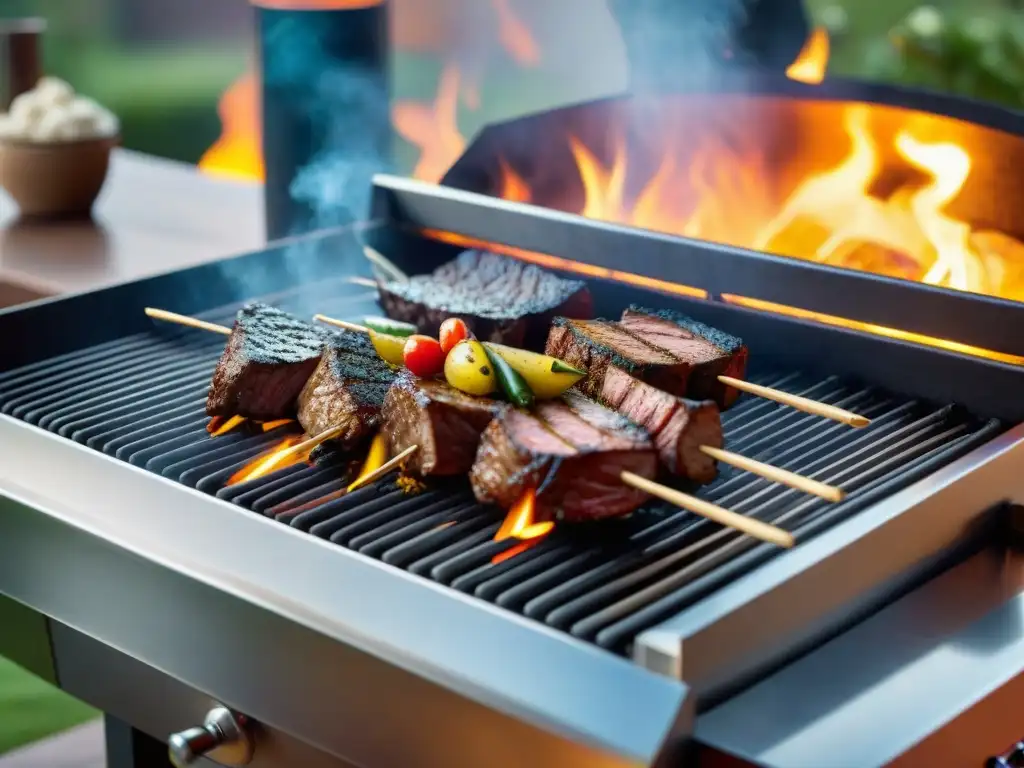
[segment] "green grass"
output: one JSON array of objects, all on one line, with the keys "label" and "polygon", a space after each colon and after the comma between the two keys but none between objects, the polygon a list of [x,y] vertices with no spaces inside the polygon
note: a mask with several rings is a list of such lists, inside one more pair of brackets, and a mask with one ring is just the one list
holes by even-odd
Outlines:
[{"label": "green grass", "polygon": [[31,674],[12,662],[0,657],[0,754],[47,736],[59,732],[97,717],[99,713]]}]

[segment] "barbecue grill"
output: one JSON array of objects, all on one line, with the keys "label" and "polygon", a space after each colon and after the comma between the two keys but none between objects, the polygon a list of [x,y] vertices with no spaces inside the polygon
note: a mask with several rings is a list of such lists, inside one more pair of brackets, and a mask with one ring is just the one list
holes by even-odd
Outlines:
[{"label": "barbecue grill", "polygon": [[[2,643],[2,650],[107,713],[112,763],[141,766],[156,742],[171,739],[180,760],[206,751],[226,764],[241,764],[252,745],[252,765],[678,765],[693,757],[694,733],[712,750],[779,765],[835,764],[844,743],[811,738],[768,754],[782,734],[813,728],[815,718],[796,707],[774,733],[764,707],[783,680],[805,679],[823,655],[875,622],[874,638],[844,663],[853,669],[878,657],[877,625],[963,571],[980,581],[978,558],[996,559],[1009,543],[1024,454],[1024,368],[703,299],[728,289],[755,298],[830,303],[857,320],[910,327],[1012,353],[1024,353],[1018,304],[684,240],[390,177],[377,177],[370,221],[275,244],[263,252],[0,313],[0,506],[0,593],[4,612],[53,652],[41,660]],[[338,465],[295,465],[254,481],[226,486],[229,477],[293,429],[208,436],[203,401],[223,338],[153,324],[141,311],[150,304],[224,324],[243,301],[258,298],[295,313],[355,318],[376,312],[374,292],[348,281],[371,273],[361,248],[367,242],[409,273],[428,272],[459,250],[428,232],[456,233],[553,255],[589,275],[622,264],[621,252],[641,279],[681,282],[689,293],[588,276],[599,314],[614,316],[629,303],[677,309],[746,339],[754,381],[855,410],[873,419],[867,430],[856,430],[745,396],[722,418],[728,447],[842,487],[848,497],[833,505],[728,469],[697,495],[796,533],[797,548],[783,552],[656,503],[619,523],[579,529],[564,527],[526,551],[492,563],[515,543],[493,541],[502,512],[477,504],[461,480],[409,494],[390,477],[345,496]],[[980,761],[1021,736],[996,696],[971,699],[951,680],[925,713],[908,706],[872,744],[872,756],[923,764],[962,723],[956,716],[973,705],[970,755]],[[1021,631],[1007,624],[999,648],[974,649],[983,690],[1019,676]],[[990,598],[993,613],[1017,600],[1016,587]],[[229,737],[234,712],[253,745]],[[991,619],[982,600],[971,604],[974,620]],[[826,676],[817,681],[824,701],[832,690]],[[748,718],[762,718],[745,739]]]}]

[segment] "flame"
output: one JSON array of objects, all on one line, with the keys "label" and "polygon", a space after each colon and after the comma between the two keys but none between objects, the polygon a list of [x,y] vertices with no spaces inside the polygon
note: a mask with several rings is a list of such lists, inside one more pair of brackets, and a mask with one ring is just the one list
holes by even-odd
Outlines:
[{"label": "flame", "polygon": [[812,31],[797,58],[786,70],[786,76],[793,80],[811,84],[821,83],[824,79],[830,54],[830,43],[827,30],[822,27],[817,27]]},{"label": "flame", "polygon": [[499,40],[505,49],[520,66],[537,66],[541,58],[540,49],[530,30],[520,18],[515,14],[510,5],[510,0],[491,0],[498,19],[499,27]]},{"label": "flame", "polygon": [[246,421],[245,417],[235,415],[227,419],[220,417],[214,417],[210,419],[207,425],[207,431],[212,437],[217,437],[227,433]]},{"label": "flame", "polygon": [[233,474],[227,482],[228,486],[257,479],[276,471],[308,460],[311,450],[296,452],[292,449],[304,440],[302,435],[296,435],[286,438],[269,451],[261,455]]},{"label": "flame", "polygon": [[292,419],[279,419],[277,420],[267,421],[261,423],[261,428],[263,432],[268,432],[283,426],[294,423]]},{"label": "flame", "polygon": [[412,175],[420,180],[438,182],[465,149],[466,141],[460,132],[457,123],[458,104],[461,74],[457,65],[450,63],[442,71],[435,100],[431,105],[410,101],[398,101],[392,107],[392,121],[396,130],[401,136],[419,149],[421,154]]},{"label": "flame", "polygon": [[554,522],[543,522],[537,523],[533,522],[536,503],[536,489],[529,489],[513,504],[493,540],[498,542],[513,538],[519,539],[521,543],[493,557],[492,564],[497,564],[525,551],[538,543],[554,529]]},{"label": "flame", "polygon": [[[708,104],[740,105],[740,109],[765,109],[768,115],[781,104],[807,130],[791,165],[779,166],[759,132],[733,117],[732,105],[718,108],[731,120],[709,131],[706,119],[694,121],[692,115],[701,111],[685,101],[662,100],[668,137],[660,147],[646,139],[635,146],[627,143],[626,131],[610,126],[608,153],[600,156],[576,135],[565,136],[582,186],[582,198],[568,205],[564,200],[538,200],[538,189],[505,159],[498,164],[500,176],[496,186],[502,198],[576,211],[592,218],[847,268],[862,270],[954,289],[1024,301],[1024,244],[1004,232],[980,231],[950,212],[971,176],[973,160],[966,141],[970,135],[947,130],[955,125],[945,117],[915,117],[913,112],[857,102],[799,102],[717,97]],[[828,60],[828,35],[817,29],[788,73],[792,78],[818,82]],[[861,322],[849,327],[1002,361],[1019,361],[1018,358],[944,339],[935,339]],[[643,278],[554,260],[552,257],[520,252],[513,254],[542,264],[643,285]],[[850,146],[845,155],[836,160],[834,128],[840,125]],[[703,294],[699,289],[674,284],[648,285],[669,293]],[[964,142],[934,139],[934,126],[966,140]],[[842,319],[807,312],[799,316],[834,324]]]},{"label": "flame", "polygon": [[356,477],[346,489],[348,491],[352,490],[353,486],[387,462],[388,458],[388,448],[386,438],[383,432],[378,432],[374,437],[372,441],[366,458],[360,471]]},{"label": "flame", "polygon": [[200,170],[211,175],[237,179],[263,181],[264,171],[261,144],[261,125],[259,87],[256,75],[250,70],[227,89],[218,104],[218,112],[222,125],[222,134],[197,163]]}]

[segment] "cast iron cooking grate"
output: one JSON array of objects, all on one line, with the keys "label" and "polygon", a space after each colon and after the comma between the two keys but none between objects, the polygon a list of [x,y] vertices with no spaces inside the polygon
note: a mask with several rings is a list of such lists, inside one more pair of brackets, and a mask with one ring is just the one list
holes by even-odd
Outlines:
[{"label": "cast iron cooking grate", "polygon": [[[463,480],[432,486],[418,495],[407,495],[391,478],[343,497],[344,479],[338,465],[292,466],[254,481],[224,487],[233,473],[298,429],[296,424],[256,435],[243,429],[213,439],[207,434],[204,407],[209,380],[223,346],[223,337],[161,326],[148,333],[137,334],[0,374],[1,412],[383,562],[472,595],[620,653],[628,652],[635,634],[686,608],[776,554],[775,550],[671,507],[655,504],[623,521],[573,529],[561,528],[542,542],[497,563],[492,561],[519,543],[492,541],[503,513],[476,502]],[[897,491],[994,436],[1001,428],[997,421],[979,421],[956,407],[923,403],[832,377],[816,378],[759,367],[752,380],[860,412],[873,420],[869,429],[855,430],[761,400],[745,397],[722,418],[729,449],[841,486],[849,493],[844,503],[830,504],[723,466],[719,480],[694,492],[709,501],[792,530],[802,540]],[[371,294],[318,301],[318,310],[354,318],[377,311]],[[308,315],[309,294],[276,301],[282,308]],[[229,325],[235,307],[207,314],[204,319]]]}]

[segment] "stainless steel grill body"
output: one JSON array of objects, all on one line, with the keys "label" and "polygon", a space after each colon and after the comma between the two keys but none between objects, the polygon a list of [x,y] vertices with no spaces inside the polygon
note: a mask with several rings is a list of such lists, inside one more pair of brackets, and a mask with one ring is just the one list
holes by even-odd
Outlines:
[{"label": "stainless steel grill body", "polygon": [[[458,486],[405,497],[388,481],[338,500],[312,503],[342,485],[332,467],[295,467],[249,484],[223,488],[226,478],[285,434],[207,436],[201,401],[223,340],[151,325],[140,309],[151,304],[224,322],[237,301],[261,296],[305,316],[318,312],[354,317],[374,310],[370,293],[344,283],[344,275],[368,273],[358,242],[369,238],[410,271],[424,271],[453,253],[450,248],[410,238],[386,222],[287,243],[272,251],[0,315],[0,441],[5,454],[0,471],[0,592],[117,651],[328,755],[360,765],[563,765],[574,759],[597,765],[671,765],[692,727],[694,713],[775,669],[915,585],[986,533],[997,506],[1014,498],[1024,435],[998,418],[1015,416],[1019,405],[1000,396],[1023,378],[1018,370],[880,339],[594,281],[599,310],[610,315],[630,301],[675,306],[745,337],[754,353],[754,378],[863,412],[876,421],[861,433],[752,399],[739,404],[724,419],[729,447],[847,488],[848,501],[831,506],[729,471],[701,492],[706,498],[791,528],[802,543],[786,554],[722,532],[687,514],[656,508],[595,532],[564,531],[497,566],[490,559],[509,545],[490,542],[501,514],[479,506]],[[967,371],[996,398],[972,413],[947,403],[971,401]],[[867,371],[890,370],[881,386],[855,372],[867,360]],[[951,397],[935,401],[935,376]]]}]

